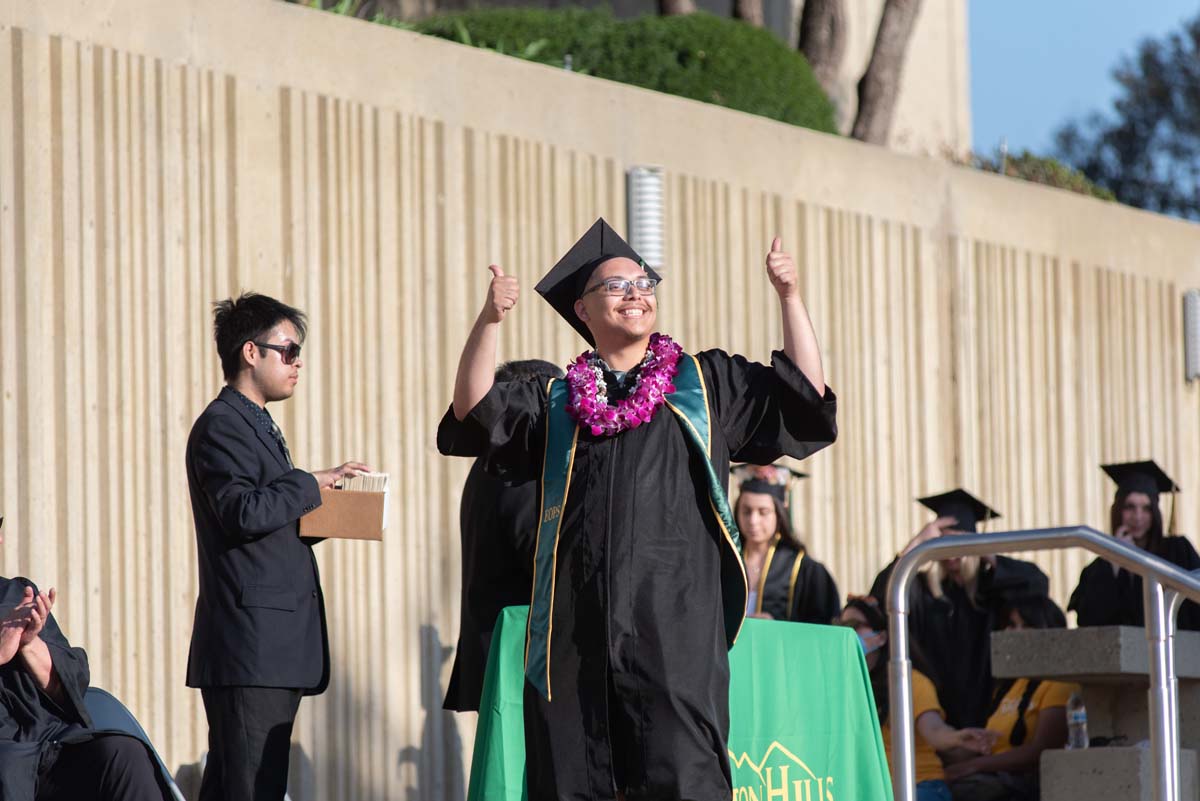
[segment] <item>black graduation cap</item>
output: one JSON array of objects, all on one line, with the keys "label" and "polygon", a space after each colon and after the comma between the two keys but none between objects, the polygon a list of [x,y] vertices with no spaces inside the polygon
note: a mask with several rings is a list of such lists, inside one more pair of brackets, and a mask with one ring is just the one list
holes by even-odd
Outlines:
[{"label": "black graduation cap", "polygon": [[1159,493],[1163,492],[1170,493],[1178,491],[1180,487],[1152,460],[1143,461],[1102,465],[1102,469],[1115,481],[1122,492],[1140,492],[1146,494],[1156,500]]},{"label": "black graduation cap", "polygon": [[942,494],[916,499],[939,516],[954,517],[958,522],[957,529],[964,532],[976,532],[978,522],[1001,517],[998,513],[964,490],[956,489]]},{"label": "black graduation cap", "polygon": [[625,257],[641,265],[647,276],[661,281],[661,276],[647,266],[640,255],[600,217],[542,279],[535,288],[566,321],[591,345],[595,345],[594,339],[586,325],[575,312],[574,304],[586,288],[589,279],[599,264],[616,257]]},{"label": "black graduation cap", "polygon": [[809,477],[807,474],[784,465],[769,465],[763,466],[747,464],[731,467],[731,474],[740,481],[739,492],[746,492],[770,494],[786,504],[788,492],[793,481]]}]

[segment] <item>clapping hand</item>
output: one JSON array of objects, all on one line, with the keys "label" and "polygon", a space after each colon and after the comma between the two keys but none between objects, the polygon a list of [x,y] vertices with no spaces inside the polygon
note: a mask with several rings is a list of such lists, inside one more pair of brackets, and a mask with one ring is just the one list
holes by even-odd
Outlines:
[{"label": "clapping hand", "polygon": [[6,664],[11,661],[25,642],[26,631],[30,624],[35,606],[35,597],[33,588],[26,586],[22,601],[0,619],[0,665]]},{"label": "clapping hand", "polygon": [[[41,634],[47,622],[56,599],[56,588],[50,588],[48,592],[36,595],[30,608],[24,634],[21,638],[21,646],[28,645]],[[27,594],[32,590],[27,587]]]}]

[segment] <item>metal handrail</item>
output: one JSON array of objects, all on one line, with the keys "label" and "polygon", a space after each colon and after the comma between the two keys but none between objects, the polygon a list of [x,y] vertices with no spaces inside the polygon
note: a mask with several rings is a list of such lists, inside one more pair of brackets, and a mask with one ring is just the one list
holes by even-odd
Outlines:
[{"label": "metal handrail", "polygon": [[980,534],[966,534],[934,539],[920,545],[897,559],[887,588],[891,655],[889,663],[889,713],[892,735],[892,775],[895,801],[915,801],[915,742],[911,685],[911,661],[909,653],[909,587],[918,567],[929,561],[972,555],[986,556],[1021,551],[1082,547],[1143,578],[1146,628],[1150,654],[1151,753],[1154,763],[1155,801],[1180,801],[1179,770],[1178,689],[1174,663],[1175,617],[1184,598],[1200,602],[1200,580],[1168,561],[1085,526]]}]

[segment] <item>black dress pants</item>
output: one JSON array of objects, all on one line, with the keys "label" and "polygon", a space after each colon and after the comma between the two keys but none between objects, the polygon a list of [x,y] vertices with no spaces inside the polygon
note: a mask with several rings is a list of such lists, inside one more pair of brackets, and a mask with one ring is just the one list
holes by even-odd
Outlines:
[{"label": "black dress pants", "polygon": [[298,689],[243,687],[219,687],[201,689],[209,727],[209,750],[198,801],[282,801],[286,792],[292,729],[303,691]]},{"label": "black dress pants", "polygon": [[103,735],[89,741],[64,745],[53,765],[41,778],[36,798],[40,801],[162,801],[168,797],[159,767],[144,744],[133,737],[118,735]]}]

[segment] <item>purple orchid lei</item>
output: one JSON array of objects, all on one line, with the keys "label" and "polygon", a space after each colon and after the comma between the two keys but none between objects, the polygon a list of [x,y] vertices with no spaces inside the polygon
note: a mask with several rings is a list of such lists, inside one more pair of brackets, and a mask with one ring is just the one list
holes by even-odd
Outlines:
[{"label": "purple orchid lei", "polygon": [[611,436],[650,422],[657,409],[665,403],[667,396],[676,390],[672,382],[678,371],[678,363],[683,349],[668,336],[656,333],[651,335],[647,352],[642,362],[635,390],[625,399],[610,406],[600,358],[592,350],[580,355],[567,369],[569,399],[565,410],[580,425],[589,429],[594,436]]}]

